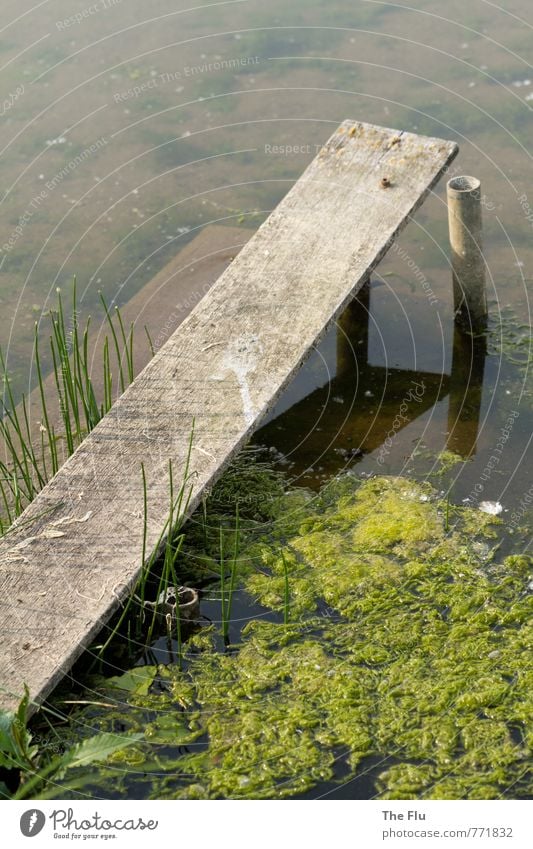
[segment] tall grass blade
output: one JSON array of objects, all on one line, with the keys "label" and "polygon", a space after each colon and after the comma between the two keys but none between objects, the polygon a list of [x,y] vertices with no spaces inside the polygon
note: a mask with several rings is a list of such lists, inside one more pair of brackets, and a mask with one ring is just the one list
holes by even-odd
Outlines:
[{"label": "tall grass blade", "polygon": [[[47,397],[40,350],[39,325],[35,323],[32,359],[35,363],[40,407],[40,420],[37,428],[31,426],[30,408],[25,395],[17,406],[3,355],[0,349],[0,375],[4,382],[4,397],[0,401],[0,437],[5,453],[5,462],[0,467],[1,482],[0,503],[0,536],[4,535],[9,525],[57,472],[62,461],[72,454],[87,435],[111,408],[113,401],[113,379],[109,340],[106,335],[103,351],[103,398],[99,404],[89,369],[90,316],[81,333],[77,297],[77,285],[75,276],[72,285],[72,311],[68,324],[61,292],[57,289],[57,309],[49,312],[51,332],[49,340],[55,400]],[[100,297],[110,331],[116,357],[121,391],[134,379],[134,328],[132,323],[127,333],[119,308],[114,308],[119,333],[101,292]],[[189,502],[190,492],[181,488],[178,513],[182,512],[183,504]],[[57,405],[59,433],[52,420],[51,410]],[[127,366],[125,379],[122,358]]]},{"label": "tall grass blade", "polygon": [[100,291],[100,299],[103,306],[114,344],[117,361],[121,392],[125,392],[125,383],[122,365],[122,360],[120,348],[113,321],[103,294]]},{"label": "tall grass blade", "polygon": [[235,589],[238,559],[240,546],[240,528],[239,507],[237,502],[236,509],[236,518],[234,534],[234,550],[231,564],[230,579],[227,603],[226,608],[226,636],[229,637],[229,630],[231,619],[232,602]]},{"label": "tall grass blade", "polygon": [[[52,475],[56,474],[58,467],[57,448],[50,423],[46,399],[44,392],[44,384],[41,366],[39,347],[38,328],[37,322],[35,325],[34,348],[34,357],[36,365],[41,405],[42,422],[48,437],[48,448],[50,453],[50,457],[52,465]],[[44,460],[44,451],[43,453],[43,462]]]},{"label": "tall grass blade", "polygon": [[155,348],[148,329],[146,325],[144,325],[144,329],[148,340],[151,356],[152,357],[156,356],[155,355]]}]

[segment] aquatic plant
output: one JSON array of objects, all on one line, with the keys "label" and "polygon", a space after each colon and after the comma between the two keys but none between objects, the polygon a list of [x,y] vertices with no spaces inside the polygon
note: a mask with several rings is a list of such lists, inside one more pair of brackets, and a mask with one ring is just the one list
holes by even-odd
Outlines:
[{"label": "aquatic plant", "polygon": [[437,466],[431,474],[438,477],[443,477],[450,471],[455,469],[457,465],[464,465],[465,459],[449,449],[444,449],[438,453],[436,460]]},{"label": "aquatic plant", "polygon": [[[133,620],[136,642],[143,638],[146,644],[151,643],[158,616],[159,597],[170,587],[174,587],[177,592],[179,585],[176,568],[176,562],[181,552],[184,536],[180,531],[187,513],[192,492],[190,465],[192,447],[194,438],[194,420],[190,434],[185,464],[180,485],[176,493],[172,460],[168,464],[168,477],[169,507],[167,517],[154,547],[149,556],[147,550],[148,506],[147,482],[144,464],[141,463],[141,469],[143,492],[143,534],[140,576],[124,604],[120,613],[110,625],[108,637],[104,642],[92,647],[93,652],[101,659],[113,641],[120,637],[124,623],[128,628],[128,643],[131,638],[131,624]],[[179,603],[176,603],[176,633],[178,648],[178,662],[181,666],[181,629]],[[155,597],[151,611],[145,604],[150,586],[154,592]],[[147,632],[144,626],[148,615],[149,621]]]},{"label": "aquatic plant", "polygon": [[4,448],[4,459],[0,461],[0,536],[4,534],[12,523],[56,472],[64,459],[70,456],[87,435],[111,408],[116,390],[113,384],[113,367],[118,371],[120,392],[124,390],[134,378],[133,345],[133,325],[127,333],[120,312],[116,307],[113,316],[101,294],[101,299],[114,350],[113,366],[109,351],[109,338],[105,337],[102,358],[103,380],[103,398],[98,402],[89,362],[90,336],[90,316],[82,331],[79,327],[76,283],[73,279],[70,317],[67,321],[60,290],[57,291],[57,308],[49,313],[51,332],[49,340],[54,386],[54,394],[45,389],[39,328],[35,326],[33,357],[40,403],[39,427],[31,426],[27,399],[23,394],[21,402],[17,405],[3,355],[0,350],[0,375],[5,389],[0,403],[0,439]]},{"label": "aquatic plant", "polygon": [[205,520],[210,521],[218,530],[219,518],[234,514],[238,508],[240,519],[267,522],[271,521],[278,515],[280,503],[284,495],[286,484],[283,474],[272,469],[266,450],[260,446],[249,445],[233,459],[226,473],[215,484],[209,496],[209,518]]},{"label": "aquatic plant", "polygon": [[530,405],[533,401],[533,383],[532,378],[533,356],[533,346],[530,321],[524,322],[511,306],[506,306],[499,309],[490,322],[488,330],[488,354],[502,358],[514,367],[517,373],[518,379],[513,387],[513,395],[518,399],[525,399]]},{"label": "aquatic plant", "polygon": [[289,575],[288,567],[283,550],[281,550],[281,556],[283,565],[284,577],[284,595],[283,604],[284,624],[287,625],[289,621],[290,605]]},{"label": "aquatic plant", "polygon": [[[0,711],[0,767],[5,781],[0,780],[0,797],[22,799],[30,797],[46,785],[63,778],[69,769],[80,770],[95,762],[104,761],[119,750],[135,743],[142,739],[142,733],[127,737],[114,733],[102,733],[91,736],[59,751],[55,748],[40,750],[27,726],[27,711],[29,700],[29,694],[27,688],[16,712]],[[6,781],[16,785],[16,790],[10,790]]]},{"label": "aquatic plant", "polygon": [[[290,488],[278,501],[277,519],[269,524],[249,521],[242,525],[236,584],[249,599],[250,610],[265,610],[245,625],[229,653],[222,650],[214,626],[205,627],[182,644],[183,664],[150,667],[141,692],[130,684],[133,671],[118,699],[115,682],[95,677],[87,683],[105,707],[81,706],[72,714],[67,735],[85,722],[105,733],[120,724],[131,735],[144,730],[146,737],[124,751],[118,751],[90,775],[90,784],[100,792],[135,794],[135,770],[143,773],[141,792],[159,798],[277,798],[308,793],[317,786],[331,793],[339,783],[367,777],[366,794],[387,798],[490,798],[527,796],[533,789],[527,758],[532,732],[530,727],[533,675],[525,653],[531,642],[531,558],[518,554],[498,561],[498,534],[503,527],[500,519],[470,508],[453,506],[453,519],[446,531],[446,505],[430,485],[403,478],[377,477],[361,481],[346,473],[316,494]],[[89,779],[73,770],[57,791],[67,797]],[[198,523],[191,524],[195,541],[204,539]],[[191,548],[186,525],[182,553]],[[290,620],[287,614],[287,578],[290,582]],[[199,543],[198,558],[206,556]]]},{"label": "aquatic plant", "polygon": [[237,505],[235,520],[235,526],[233,530],[233,551],[230,563],[230,571],[228,588],[226,592],[226,568],[225,545],[225,536],[222,524],[220,527],[220,553],[219,557],[220,577],[221,607],[221,613],[222,635],[225,642],[229,642],[229,628],[231,620],[231,615],[232,603],[237,574],[240,536],[239,533],[239,510]]},{"label": "aquatic plant", "polygon": [[[281,474],[274,472],[260,456],[262,452],[252,448],[244,450],[230,465],[222,480],[215,485],[211,494],[187,525],[187,534],[183,532],[184,518],[188,511],[192,490],[191,454],[194,438],[193,421],[183,473],[178,487],[174,479],[172,461],[168,466],[169,508],[167,518],[151,554],[147,550],[148,505],[147,483],[144,465],[141,464],[143,495],[143,535],[140,576],[118,616],[111,622],[107,639],[91,648],[102,660],[113,641],[124,639],[126,629],[135,636],[135,644],[149,645],[154,636],[159,616],[157,599],[169,588],[183,585],[208,586],[220,590],[220,618],[222,637],[228,642],[234,594],[241,565],[239,561],[241,526],[249,530],[273,515],[284,492],[284,480]],[[178,661],[181,657],[182,630],[177,605],[175,627]],[[149,594],[156,600],[151,607],[145,605]],[[234,516],[228,515],[232,504]],[[247,518],[241,519],[241,509]]]}]

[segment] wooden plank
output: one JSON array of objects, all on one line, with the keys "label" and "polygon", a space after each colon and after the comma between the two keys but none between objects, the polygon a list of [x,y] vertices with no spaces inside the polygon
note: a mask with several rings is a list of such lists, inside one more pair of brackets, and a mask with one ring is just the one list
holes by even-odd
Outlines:
[{"label": "wooden plank", "polygon": [[[206,295],[63,468],[27,509],[12,532],[0,542],[0,583],[3,612],[1,630],[3,653],[0,674],[3,706],[14,706],[26,682],[36,703],[42,701],[97,633],[129,589],[139,573],[143,527],[140,462],[145,462],[149,498],[148,546],[154,546],[166,519],[168,501],[167,464],[171,457],[178,477],[184,467],[191,428],[194,419],[192,510],[259,423],[331,322],[337,317],[457,152],[456,144],[346,120],[332,136],[296,184]],[[381,187],[385,176],[391,187]]]}]

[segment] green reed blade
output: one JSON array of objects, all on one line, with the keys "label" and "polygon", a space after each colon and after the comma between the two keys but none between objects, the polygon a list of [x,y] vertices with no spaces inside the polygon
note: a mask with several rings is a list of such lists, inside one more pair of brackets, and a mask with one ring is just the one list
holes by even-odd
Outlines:
[{"label": "green reed blade", "polygon": [[117,316],[123,344],[123,348],[126,359],[126,363],[128,375],[128,382],[131,383],[134,378],[133,355],[133,324],[130,325],[130,330],[128,338],[126,335],[121,313],[119,308],[115,305],[115,315]]},{"label": "green reed blade", "polygon": [[290,602],[289,585],[289,578],[288,567],[283,550],[281,550],[281,555],[283,564],[284,574],[284,623],[286,626],[289,622],[289,606]]},{"label": "green reed blade", "polygon": [[103,305],[108,324],[110,329],[115,349],[119,373],[119,377],[121,392],[124,392],[125,386],[124,376],[122,366],[122,360],[119,343],[112,318],[102,292],[99,292],[100,298]]},{"label": "green reed blade", "polygon": [[47,405],[44,390],[44,384],[40,359],[38,333],[38,325],[36,321],[35,328],[34,355],[36,366],[41,404],[42,421],[46,430],[48,437],[48,444],[52,465],[52,476],[58,471],[57,453],[55,442],[51,436],[52,432],[49,419]]},{"label": "green reed blade", "polygon": [[148,340],[151,356],[152,358],[155,354],[155,349],[148,329],[146,325],[144,325],[144,329]]}]

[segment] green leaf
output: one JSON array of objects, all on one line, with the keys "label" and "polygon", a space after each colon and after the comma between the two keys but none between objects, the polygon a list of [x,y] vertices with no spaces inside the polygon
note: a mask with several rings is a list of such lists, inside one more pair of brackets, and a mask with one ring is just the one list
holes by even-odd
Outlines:
[{"label": "green leaf", "polygon": [[24,689],[24,695],[20,702],[16,712],[16,718],[17,722],[20,727],[25,728],[27,719],[27,708],[29,700],[29,691],[27,686],[25,684]]},{"label": "green leaf", "polygon": [[141,667],[136,667],[132,669],[120,676],[117,676],[107,679],[106,686],[121,689],[137,695],[147,695],[157,671],[157,666],[143,666]]},{"label": "green leaf", "polygon": [[11,711],[0,711],[0,766],[8,768],[15,768],[26,767],[32,764],[33,759],[37,753],[37,747],[30,748],[32,736],[26,726],[26,716],[29,699],[29,691],[25,686],[25,693],[15,713]]},{"label": "green leaf", "polygon": [[13,735],[13,725],[15,718],[15,714],[10,711],[2,711],[0,713],[0,760],[3,756],[10,755],[14,755],[16,751],[16,744]]},{"label": "green leaf", "polygon": [[127,736],[105,732],[103,732],[81,742],[60,756],[55,757],[41,770],[33,775],[20,786],[14,798],[19,799],[28,798],[34,791],[38,787],[51,778],[55,780],[61,779],[68,769],[85,766],[100,761],[105,760],[113,753],[134,744],[143,738],[144,734],[138,734]]},{"label": "green leaf", "polygon": [[143,733],[127,736],[107,732],[103,732],[81,742],[65,753],[61,758],[60,773],[67,769],[83,766],[106,759],[113,753],[137,742],[144,737]]},{"label": "green leaf", "polygon": [[27,710],[30,699],[28,686],[24,685],[24,696],[21,701],[16,712],[12,727],[12,733],[15,740],[18,751],[27,762],[32,762],[38,751],[37,747],[30,748],[30,744],[32,739],[32,735],[27,728]]},{"label": "green leaf", "polygon": [[191,732],[187,726],[183,723],[183,714],[176,714],[170,713],[161,715],[155,722],[147,726],[145,736],[148,742],[153,743],[173,745],[177,746],[186,742],[191,742],[199,735],[199,731]]}]

